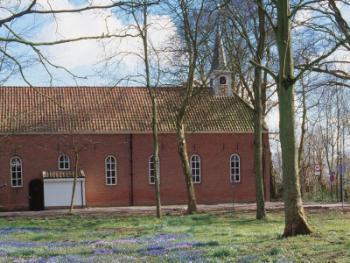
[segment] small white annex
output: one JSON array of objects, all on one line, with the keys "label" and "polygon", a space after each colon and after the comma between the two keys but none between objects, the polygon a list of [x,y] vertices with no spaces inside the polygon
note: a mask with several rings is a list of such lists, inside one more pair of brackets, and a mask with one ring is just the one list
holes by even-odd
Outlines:
[{"label": "small white annex", "polygon": [[[74,173],[70,171],[43,171],[44,193],[44,208],[64,207],[68,207],[70,206],[73,187],[74,179]],[[85,194],[85,173],[81,170],[77,178],[75,193],[74,198],[74,206],[80,207],[84,207],[86,205]]]}]

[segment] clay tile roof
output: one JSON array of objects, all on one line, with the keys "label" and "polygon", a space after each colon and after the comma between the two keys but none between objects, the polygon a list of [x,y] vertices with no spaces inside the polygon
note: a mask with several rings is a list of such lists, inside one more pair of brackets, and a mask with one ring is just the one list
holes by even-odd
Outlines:
[{"label": "clay tile roof", "polygon": [[[67,133],[85,133],[94,134],[151,132],[151,101],[147,89],[138,87],[42,87],[38,88],[22,87],[0,87],[0,134]],[[187,131],[192,132],[248,133],[253,132],[253,116],[254,112],[251,107],[236,95],[229,97],[214,97],[208,92],[203,92],[195,97],[188,112],[186,121]],[[175,113],[181,97],[181,88],[158,88],[159,118],[159,130],[162,134],[175,132]]]},{"label": "clay tile roof", "polygon": [[[43,179],[57,179],[74,178],[75,176],[75,172],[71,171],[42,171]],[[85,174],[83,170],[81,170],[77,177],[78,178],[85,178]]]}]

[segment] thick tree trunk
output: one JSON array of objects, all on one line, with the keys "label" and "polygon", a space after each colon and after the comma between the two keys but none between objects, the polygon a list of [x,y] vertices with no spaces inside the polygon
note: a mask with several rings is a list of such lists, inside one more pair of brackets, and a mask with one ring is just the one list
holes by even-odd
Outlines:
[{"label": "thick tree trunk", "polygon": [[197,212],[197,205],[194,188],[192,180],[192,174],[189,162],[187,151],[187,147],[186,140],[184,123],[183,116],[179,116],[178,114],[177,123],[177,130],[178,150],[181,162],[186,185],[188,201],[187,213],[190,214]]},{"label": "thick tree trunk", "polygon": [[255,122],[254,137],[255,137],[254,148],[254,169],[255,173],[256,197],[256,206],[257,204],[256,217],[258,219],[262,219],[266,217],[265,204],[264,192],[263,171],[262,155],[263,148],[262,139],[262,135],[261,112],[261,107],[260,110],[257,110],[254,122]]},{"label": "thick tree trunk", "polygon": [[[263,219],[266,217],[265,204],[264,190],[263,173],[263,157],[262,128],[263,113],[262,98],[262,69],[257,66],[255,67],[253,88],[254,92],[254,106],[255,110],[254,125],[254,135],[255,139],[254,144],[254,164],[256,192],[256,206],[257,204],[256,217],[258,219]],[[263,55],[265,48],[265,17],[264,12],[262,9],[262,0],[257,0],[259,19],[259,34],[258,45],[256,54],[255,58],[255,62],[260,65],[262,60]]]},{"label": "thick tree trunk", "polygon": [[277,0],[277,14],[278,18],[277,25],[277,41],[279,56],[278,94],[279,100],[280,128],[280,135],[282,154],[283,176],[284,197],[285,211],[285,222],[284,237],[293,236],[301,234],[310,234],[311,230],[306,220],[301,199],[298,165],[296,150],[295,131],[294,108],[294,97],[295,93],[294,84],[294,69],[292,49],[292,45],[290,27],[290,8],[288,0]]},{"label": "thick tree trunk", "polygon": [[73,211],[74,205],[74,198],[76,190],[76,186],[77,180],[79,169],[79,155],[77,152],[75,155],[74,176],[72,191],[71,201],[69,211],[70,215]]},{"label": "thick tree trunk", "polygon": [[304,164],[304,143],[306,132],[306,123],[307,113],[306,96],[306,92],[304,84],[302,80],[302,110],[303,108],[302,115],[301,132],[300,141],[298,149],[298,157],[299,173],[299,177],[301,181],[301,192],[302,196],[305,191],[305,183]]},{"label": "thick tree trunk", "polygon": [[283,180],[285,215],[285,228],[283,236],[287,237],[302,234],[308,234],[312,232],[306,220],[304,213],[301,196],[297,162],[295,144],[294,115],[294,87],[292,86],[286,87],[282,85],[279,89],[279,101],[280,123],[280,136],[282,152]]}]

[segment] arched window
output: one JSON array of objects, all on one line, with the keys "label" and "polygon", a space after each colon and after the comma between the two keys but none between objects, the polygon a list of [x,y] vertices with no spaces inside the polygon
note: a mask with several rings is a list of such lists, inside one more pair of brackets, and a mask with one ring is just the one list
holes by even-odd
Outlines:
[{"label": "arched window", "polygon": [[235,154],[232,154],[230,158],[230,181],[236,183],[240,182],[240,159],[239,155]]},{"label": "arched window", "polygon": [[[148,161],[149,167],[148,165],[149,169],[149,184],[155,184],[155,178],[156,174],[155,165],[155,160],[154,155],[151,155],[149,158],[149,163]],[[158,159],[158,171],[160,171],[160,163]]]},{"label": "arched window", "polygon": [[223,77],[220,77],[219,81],[221,85],[226,85],[227,83],[226,77],[225,76],[221,76]]},{"label": "arched window", "polygon": [[191,163],[192,179],[193,183],[200,183],[201,181],[201,160],[199,155],[192,155],[191,158]]},{"label": "arched window", "polygon": [[10,159],[10,164],[11,182],[11,186],[14,187],[22,187],[23,185],[23,176],[22,161],[20,157],[16,156]]},{"label": "arched window", "polygon": [[105,160],[105,167],[106,181],[106,185],[116,185],[117,181],[117,162],[115,157],[110,155],[111,156],[107,156]]},{"label": "arched window", "polygon": [[61,170],[69,170],[70,168],[70,159],[68,155],[62,154],[61,154],[58,159],[58,169]]}]

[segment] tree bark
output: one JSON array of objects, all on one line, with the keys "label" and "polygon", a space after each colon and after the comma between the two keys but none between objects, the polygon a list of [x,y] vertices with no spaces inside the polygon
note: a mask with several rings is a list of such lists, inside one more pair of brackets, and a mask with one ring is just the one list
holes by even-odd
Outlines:
[{"label": "tree bark", "polygon": [[76,188],[77,179],[79,170],[79,153],[75,153],[75,157],[74,172],[74,177],[72,191],[71,201],[69,211],[70,215],[73,211],[74,205],[74,199]]},{"label": "tree bark", "polygon": [[194,188],[192,178],[192,174],[189,162],[187,151],[187,147],[185,133],[184,119],[184,115],[180,113],[179,114],[177,120],[177,133],[178,147],[178,151],[180,158],[181,162],[186,185],[188,201],[187,213],[190,214],[197,212],[197,205]]},{"label": "tree bark", "polygon": [[260,110],[256,109],[256,115],[254,119],[254,127],[255,125],[254,134],[255,139],[254,144],[254,167],[255,175],[256,197],[256,203],[257,207],[256,214],[256,219],[263,219],[266,217],[264,192],[263,171],[262,155],[263,150],[262,135],[261,112],[261,106]]},{"label": "tree bark", "polygon": [[304,163],[304,143],[306,132],[306,122],[307,114],[306,95],[305,84],[304,84],[302,79],[301,78],[302,92],[302,110],[303,108],[302,114],[301,133],[299,145],[298,150],[298,157],[299,173],[299,177],[301,180],[301,194],[302,196],[305,191],[305,184]]},{"label": "tree bark", "polygon": [[[254,119],[254,169],[255,175],[256,197],[256,206],[257,204],[256,217],[258,219],[263,219],[266,217],[265,202],[264,192],[263,171],[263,152],[262,133],[263,129],[262,124],[263,117],[262,94],[262,71],[261,67],[256,66],[254,72],[254,84],[253,82],[255,112]],[[262,8],[263,3],[262,0],[257,0],[259,20],[259,34],[258,45],[255,58],[255,62],[260,65],[261,63],[265,48],[265,17],[264,12]]]},{"label": "tree bark", "polygon": [[157,118],[158,114],[158,110],[156,98],[156,94],[152,94],[152,120],[153,142],[153,151],[155,170],[155,185],[156,207],[156,214],[158,218],[161,218],[161,207],[160,186],[160,172],[159,167],[160,169],[159,162],[159,149],[158,128],[158,123]]},{"label": "tree bark", "polygon": [[285,215],[285,227],[283,237],[293,236],[301,234],[309,234],[312,232],[307,222],[302,203],[298,170],[298,164],[296,150],[295,132],[294,107],[295,86],[294,71],[294,66],[292,48],[290,20],[290,6],[288,0],[277,0],[277,44],[279,56],[278,94],[279,101],[280,127],[280,135],[282,154],[283,176]]},{"label": "tree bark", "polygon": [[161,202],[160,187],[159,154],[159,148],[158,125],[158,107],[156,86],[152,87],[151,82],[150,68],[148,47],[148,4],[146,0],[141,1],[142,7],[143,20],[142,27],[138,21],[137,16],[135,12],[132,13],[138,29],[143,45],[143,60],[145,68],[145,74],[146,86],[148,90],[151,101],[152,107],[152,125],[153,151],[154,166],[155,175],[154,173],[155,183],[155,188],[156,210],[156,214],[157,218],[161,218]]}]

